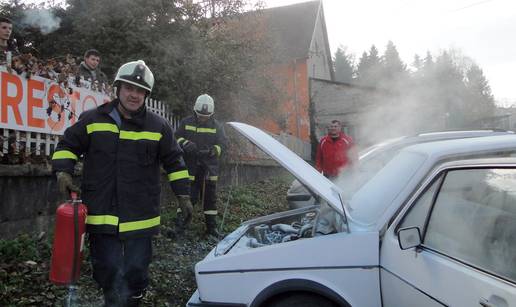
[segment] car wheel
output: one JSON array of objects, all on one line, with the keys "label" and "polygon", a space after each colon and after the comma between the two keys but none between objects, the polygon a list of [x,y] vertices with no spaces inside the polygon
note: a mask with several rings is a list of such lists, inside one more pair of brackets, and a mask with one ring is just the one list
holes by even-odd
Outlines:
[{"label": "car wheel", "polygon": [[319,307],[337,307],[337,305],[329,300],[323,297],[317,295],[306,293],[293,293],[291,294],[287,294],[276,300],[275,300],[268,306],[273,307],[312,307],[316,306]]}]

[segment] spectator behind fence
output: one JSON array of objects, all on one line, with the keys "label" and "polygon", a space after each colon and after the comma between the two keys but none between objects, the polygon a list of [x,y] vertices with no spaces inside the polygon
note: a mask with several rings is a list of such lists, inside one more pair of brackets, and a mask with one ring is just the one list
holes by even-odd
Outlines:
[{"label": "spectator behind fence", "polygon": [[0,63],[4,64],[9,59],[8,66],[11,66],[12,57],[18,55],[19,53],[15,40],[11,38],[13,28],[12,21],[8,18],[4,17],[0,17]]},{"label": "spectator behind fence", "polygon": [[84,59],[81,63],[79,67],[79,76],[83,77],[84,79],[89,81],[93,83],[93,82],[97,81],[99,83],[107,83],[107,78],[105,74],[101,71],[99,66],[101,58],[100,52],[94,49],[88,49],[84,55]]},{"label": "spectator behind fence", "polygon": [[108,96],[113,95],[111,84],[107,83],[92,82],[81,80],[79,73],[79,57],[75,57],[69,54],[65,56],[60,56],[48,59],[39,59],[29,53],[13,57],[12,68],[19,76],[28,79],[37,76],[51,80],[59,84],[64,88],[69,88],[73,85],[77,87],[81,87],[102,93]]}]

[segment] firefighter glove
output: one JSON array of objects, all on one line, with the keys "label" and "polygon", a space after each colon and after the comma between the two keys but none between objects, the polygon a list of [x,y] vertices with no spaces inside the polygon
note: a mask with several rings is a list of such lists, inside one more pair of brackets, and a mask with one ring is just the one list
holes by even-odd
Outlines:
[{"label": "firefighter glove", "polygon": [[218,152],[216,147],[214,146],[213,145],[210,149],[209,153],[209,157],[214,157],[218,155]]},{"label": "firefighter glove", "polygon": [[185,153],[190,155],[194,155],[197,154],[198,149],[195,143],[191,141],[185,141],[183,144],[182,148]]},{"label": "firefighter glove", "polygon": [[193,207],[189,196],[185,195],[179,195],[178,197],[179,207],[181,210],[181,215],[177,218],[182,218],[183,226],[184,227],[188,226],[190,223],[192,219],[193,211]]},{"label": "firefighter glove", "polygon": [[57,172],[56,174],[57,180],[57,184],[60,192],[65,199],[68,199],[70,196],[70,192],[75,192],[80,193],[80,189],[75,185],[73,183],[72,179],[72,175],[66,172]]}]

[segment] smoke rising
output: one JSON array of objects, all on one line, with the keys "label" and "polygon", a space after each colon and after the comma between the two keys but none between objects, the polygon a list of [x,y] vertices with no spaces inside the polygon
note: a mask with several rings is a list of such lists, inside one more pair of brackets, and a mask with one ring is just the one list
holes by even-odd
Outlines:
[{"label": "smoke rising", "polygon": [[368,54],[364,53],[353,78],[352,84],[335,84],[312,81],[311,97],[314,107],[314,118],[317,139],[326,133],[325,127],[333,119],[340,119],[346,126],[351,127],[351,133],[361,148],[393,138],[427,132],[454,130],[497,128],[508,129],[512,128],[497,119],[494,101],[487,78],[483,74],[482,70],[471,58],[464,56],[460,50],[452,49],[444,50],[434,55],[427,53],[426,58],[418,57],[411,69],[401,61],[394,45],[390,42],[384,56],[379,56],[376,48]]},{"label": "smoke rising", "polygon": [[53,14],[50,10],[46,9],[29,9],[24,12],[23,20],[22,18],[22,24],[35,28],[39,28],[42,34],[46,35],[55,31],[60,28],[61,19]]}]

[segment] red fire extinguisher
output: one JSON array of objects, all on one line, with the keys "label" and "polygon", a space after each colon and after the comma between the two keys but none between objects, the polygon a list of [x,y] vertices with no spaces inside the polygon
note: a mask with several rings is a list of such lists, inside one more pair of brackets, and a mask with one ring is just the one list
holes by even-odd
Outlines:
[{"label": "red fire extinguisher", "polygon": [[87,208],[77,197],[77,193],[71,192],[71,200],[60,205],[57,209],[56,213],[54,239],[53,244],[50,272],[49,278],[51,282],[57,285],[74,285],[79,278],[80,272],[80,266],[83,252],[85,231],[85,223],[87,212]]}]

